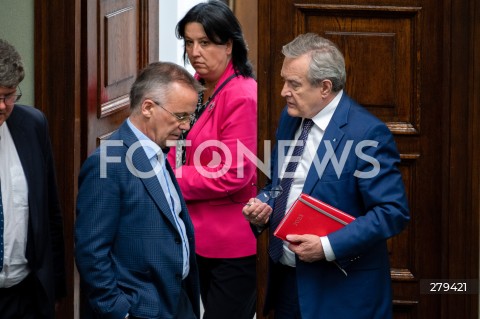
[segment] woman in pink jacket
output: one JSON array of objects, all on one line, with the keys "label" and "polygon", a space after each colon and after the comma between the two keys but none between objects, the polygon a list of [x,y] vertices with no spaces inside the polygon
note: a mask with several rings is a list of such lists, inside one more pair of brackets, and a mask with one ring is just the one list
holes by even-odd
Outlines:
[{"label": "woman in pink jacket", "polygon": [[203,318],[242,319],[253,318],[255,311],[256,289],[256,240],[247,221],[242,216],[242,208],[248,200],[256,195],[256,165],[253,159],[257,149],[257,84],[253,76],[253,70],[247,56],[247,48],[240,25],[228,6],[218,0],[195,5],[177,24],[177,38],[185,40],[184,60],[192,65],[196,72],[195,77],[205,86],[205,91],[199,94],[198,105],[190,131],[184,133],[186,148],[175,147],[170,150],[169,159],[176,168],[176,175],[195,228],[196,251],[200,273],[201,295],[205,311]]}]

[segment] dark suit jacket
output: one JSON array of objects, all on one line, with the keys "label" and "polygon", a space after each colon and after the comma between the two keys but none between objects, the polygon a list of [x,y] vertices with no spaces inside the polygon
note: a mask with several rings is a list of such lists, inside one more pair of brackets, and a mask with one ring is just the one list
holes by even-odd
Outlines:
[{"label": "dark suit jacket", "polygon": [[[101,146],[83,164],[79,178],[79,189],[77,201],[77,217],[75,229],[76,263],[94,312],[102,318],[122,318],[127,312],[136,317],[145,318],[175,318],[182,284],[183,257],[181,236],[177,229],[172,213],[156,176],[145,178],[136,177],[126,164],[126,154],[131,146],[138,141],[126,122],[111,137],[109,142],[118,141],[117,145],[106,147],[108,159],[115,161],[102,165]],[[195,312],[199,317],[200,307],[198,273],[195,258],[194,237],[193,226],[189,217],[185,203],[170,166],[166,164],[181,200],[182,210],[180,216],[185,224],[190,246],[190,272],[184,283]],[[134,153],[129,164],[142,172],[149,172],[153,169],[143,149],[139,146]]]},{"label": "dark suit jacket", "polygon": [[[326,130],[322,141],[317,151],[318,162],[310,168],[302,191],[328,203],[356,217],[356,220],[342,229],[328,236],[338,262],[347,272],[347,277],[333,264],[325,261],[310,263],[305,263],[297,259],[297,279],[302,319],[327,318],[386,319],[391,318],[391,292],[389,263],[386,240],[403,230],[409,218],[406,196],[401,175],[397,167],[399,163],[399,155],[392,135],[386,125],[344,94]],[[301,118],[293,118],[284,110],[281,117],[277,133],[277,140],[293,140],[295,132],[301,122]],[[278,166],[277,153],[274,151],[272,174],[273,185],[278,184]],[[343,153],[348,154],[344,167],[331,160],[333,151],[339,164]],[[372,174],[364,178],[359,178],[359,173]],[[269,287],[274,287],[274,278],[270,278]]]},{"label": "dark suit jacket", "polygon": [[30,267],[38,282],[38,288],[39,303],[44,314],[50,318],[54,318],[54,308],[55,300],[66,295],[65,279],[63,224],[58,197],[53,159],[47,121],[43,113],[32,107],[19,105],[15,105],[11,114],[6,122],[10,131],[26,177],[29,190],[28,194],[29,214],[28,237],[26,256]]}]

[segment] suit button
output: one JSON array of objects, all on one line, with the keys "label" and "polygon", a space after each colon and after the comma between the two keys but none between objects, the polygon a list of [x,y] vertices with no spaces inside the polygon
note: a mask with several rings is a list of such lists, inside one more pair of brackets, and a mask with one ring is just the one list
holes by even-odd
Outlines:
[{"label": "suit button", "polygon": [[176,244],[181,244],[181,239],[180,238],[176,238],[175,241]]}]

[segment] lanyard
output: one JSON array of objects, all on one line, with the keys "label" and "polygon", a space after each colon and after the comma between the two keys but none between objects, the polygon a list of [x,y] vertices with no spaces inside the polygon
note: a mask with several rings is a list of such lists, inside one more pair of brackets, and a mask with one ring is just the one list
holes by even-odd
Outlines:
[{"label": "lanyard", "polygon": [[228,82],[237,76],[237,74],[233,73],[235,74],[233,74],[222,82],[221,84],[214,92],[209,98],[205,106],[205,108],[208,107],[208,106],[210,103],[221,90]]}]

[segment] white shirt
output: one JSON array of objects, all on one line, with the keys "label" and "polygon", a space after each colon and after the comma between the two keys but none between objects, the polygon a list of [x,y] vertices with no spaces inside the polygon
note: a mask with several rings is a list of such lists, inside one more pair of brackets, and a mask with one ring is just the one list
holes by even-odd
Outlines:
[{"label": "white shirt", "polygon": [[183,271],[182,276],[184,280],[189,272],[189,257],[190,255],[188,237],[187,237],[185,225],[180,216],[182,208],[179,196],[174,185],[170,175],[167,170],[165,165],[166,161],[166,157],[160,147],[134,126],[128,118],[127,122],[139,141],[146,141],[145,145],[141,145],[148,157],[170,207],[172,213],[178,230],[181,236],[182,240],[183,264]]},{"label": "white shirt", "polygon": [[0,126],[0,180],[2,197],[4,220],[4,253],[3,268],[0,274],[0,288],[6,288],[11,287],[21,282],[30,272],[25,254],[26,252],[28,229],[29,210],[28,197],[28,187],[25,175],[15,146],[6,122]]},{"label": "white shirt", "polygon": [[[295,173],[286,206],[286,211],[290,210],[289,209],[302,192],[308,172],[316,155],[318,147],[322,141],[324,133],[334,113],[343,94],[342,89],[330,103],[312,118],[314,123],[307,138],[304,151],[298,164]],[[295,265],[295,254],[288,248],[289,242],[285,240],[283,244],[284,252],[279,261],[283,264],[294,267]],[[320,237],[326,258],[329,261],[335,260],[335,256],[330,244],[328,237]],[[286,167],[293,151],[294,147],[290,147],[283,165],[280,176],[284,175]],[[291,143],[295,143],[301,133],[302,125],[296,131],[294,139]]]}]

